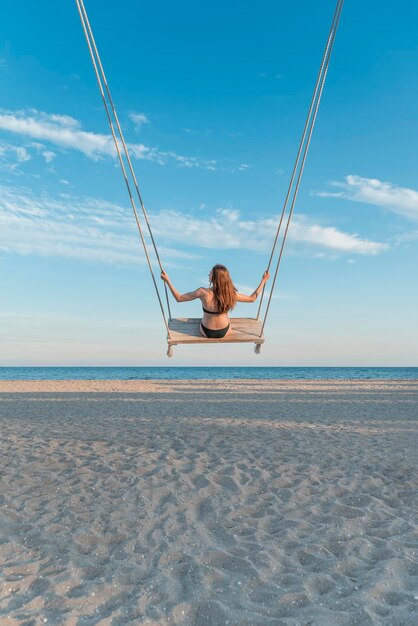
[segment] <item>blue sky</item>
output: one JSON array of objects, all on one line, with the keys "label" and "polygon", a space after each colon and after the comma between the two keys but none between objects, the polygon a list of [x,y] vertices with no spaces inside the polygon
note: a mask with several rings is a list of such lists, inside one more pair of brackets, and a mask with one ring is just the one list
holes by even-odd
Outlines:
[{"label": "blue sky", "polygon": [[[412,0],[394,9],[391,3],[350,1],[344,7],[327,82],[266,332],[267,341],[257,358],[249,345],[177,347],[174,361],[165,358],[165,332],[138,238],[123,180],[117,164],[75,3],[17,2],[2,16],[0,30],[0,278],[0,365],[223,365],[417,365],[418,348],[416,275],[418,267],[418,200],[417,155],[418,136],[417,39],[418,6]],[[117,13],[111,2],[85,1],[166,270],[180,291],[203,285],[214,262],[226,263],[239,289],[253,291],[265,267],[334,8],[334,3],[214,2],[209,4],[119,1]],[[175,316],[199,316],[198,304],[172,305]],[[255,306],[241,305],[236,314],[252,316]]]}]

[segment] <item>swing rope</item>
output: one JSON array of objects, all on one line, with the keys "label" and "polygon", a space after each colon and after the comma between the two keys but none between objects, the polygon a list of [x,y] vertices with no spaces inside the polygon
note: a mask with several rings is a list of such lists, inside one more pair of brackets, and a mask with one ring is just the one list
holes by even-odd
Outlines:
[{"label": "swing rope", "polygon": [[[275,237],[267,269],[269,272],[273,258],[291,195],[292,195],[289,212],[276,266],[273,280],[260,333],[260,337],[262,336],[266,322],[275,285],[291,220],[293,213],[314,128],[325,83],[332,51],[344,0],[337,0],[337,3],[328,37],[317,78],[312,98],[305,123],[290,181]],[[264,284],[261,296],[257,316],[259,320],[265,289]],[[296,182],[294,187],[295,178]]]},{"label": "swing rope", "polygon": [[[76,0],[77,7],[106,114],[120,165],[129,196],[141,240],[169,339],[170,331],[148,250],[147,245],[139,218],[124,160],[121,151],[122,147],[154,250],[160,270],[163,270],[162,264],[136,177],[107,80],[93,34],[83,0]],[[344,0],[337,0],[336,7],[309,108],[292,173],[266,271],[270,270],[283,225],[286,220],[284,233],[281,243],[271,288],[260,332],[261,338],[265,326],[291,221],[302,178],[308,152],[327,75],[330,60]],[[257,313],[257,321],[259,318],[265,292],[264,284]],[[172,320],[167,287],[164,283],[169,319]],[[289,214],[284,219],[290,202]],[[108,101],[106,99],[105,90],[107,95]],[[116,125],[118,137],[115,130]]]},{"label": "swing rope", "polygon": [[[162,265],[156,244],[153,235],[146,210],[142,198],[127,147],[103,68],[84,4],[83,0],[76,0],[77,7],[90,54],[97,81],[120,165],[126,185],[140,237],[160,307],[169,339],[170,337],[170,331],[157,283],[155,277],[147,246],[136,207],[126,169],[121,152],[119,143],[103,87],[104,84],[123,149],[139,200],[160,269],[162,271]],[[171,313],[166,284],[164,282],[169,318],[171,321]]]}]

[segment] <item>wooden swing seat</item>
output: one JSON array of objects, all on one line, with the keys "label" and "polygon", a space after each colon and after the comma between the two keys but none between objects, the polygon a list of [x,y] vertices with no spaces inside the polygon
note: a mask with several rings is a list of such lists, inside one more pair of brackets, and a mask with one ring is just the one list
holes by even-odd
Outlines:
[{"label": "wooden swing seat", "polygon": [[200,318],[178,318],[169,320],[170,337],[166,339],[169,346],[181,344],[228,343],[247,343],[251,342],[260,345],[264,342],[264,336],[260,336],[262,325],[262,321],[254,318],[231,318],[231,329],[227,336],[222,338],[206,338],[200,332]]}]

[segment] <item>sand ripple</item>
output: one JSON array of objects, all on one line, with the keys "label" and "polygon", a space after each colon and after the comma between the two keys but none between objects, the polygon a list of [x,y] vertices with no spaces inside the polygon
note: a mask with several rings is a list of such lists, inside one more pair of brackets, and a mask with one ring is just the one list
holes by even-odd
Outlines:
[{"label": "sand ripple", "polygon": [[209,394],[205,381],[137,384],[137,391],[117,389],[118,381],[109,382],[112,393],[67,388],[43,393],[39,388],[0,392],[0,559],[3,567],[0,582],[0,623],[33,626],[40,624],[99,625],[145,624],[209,626],[240,625],[410,625],[418,623],[415,453],[414,424],[417,415],[418,385],[382,382],[363,384],[325,381],[297,383],[268,381],[267,385],[216,381],[216,394]]}]

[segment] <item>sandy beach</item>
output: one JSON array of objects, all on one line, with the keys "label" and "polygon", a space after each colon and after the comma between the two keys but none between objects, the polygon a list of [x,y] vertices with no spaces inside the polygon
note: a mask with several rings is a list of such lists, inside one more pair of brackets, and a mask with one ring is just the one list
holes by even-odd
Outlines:
[{"label": "sandy beach", "polygon": [[39,624],[102,625],[142,624],[200,626],[247,625],[416,625],[418,620],[417,471],[418,381],[0,381],[0,625],[34,626]]}]

